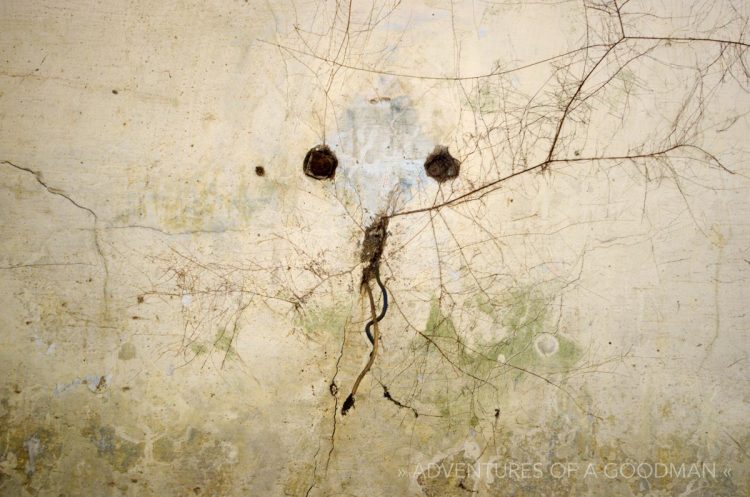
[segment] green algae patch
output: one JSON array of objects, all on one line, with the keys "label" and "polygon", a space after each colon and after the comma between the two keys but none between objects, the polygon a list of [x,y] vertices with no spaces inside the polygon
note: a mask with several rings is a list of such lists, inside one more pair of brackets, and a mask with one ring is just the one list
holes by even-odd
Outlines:
[{"label": "green algae patch", "polygon": [[550,300],[527,290],[511,292],[507,302],[498,304],[476,299],[473,305],[475,312],[480,312],[489,316],[497,329],[497,335],[503,337],[496,340],[471,341],[472,330],[458,330],[452,318],[443,311],[436,299],[432,301],[425,328],[425,336],[432,341],[464,370],[480,378],[486,378],[493,369],[504,367],[516,368],[518,375],[525,376],[524,369],[539,374],[563,373],[577,363],[582,355],[581,349],[570,339],[555,331],[549,321]]},{"label": "green algae patch", "polygon": [[198,356],[206,354],[208,351],[208,347],[204,344],[195,342],[190,345],[190,348],[194,355]]},{"label": "green algae patch", "polygon": [[218,351],[224,352],[227,358],[236,358],[237,355],[233,345],[234,340],[236,336],[236,333],[232,331],[224,329],[218,331],[213,344],[214,348]]}]

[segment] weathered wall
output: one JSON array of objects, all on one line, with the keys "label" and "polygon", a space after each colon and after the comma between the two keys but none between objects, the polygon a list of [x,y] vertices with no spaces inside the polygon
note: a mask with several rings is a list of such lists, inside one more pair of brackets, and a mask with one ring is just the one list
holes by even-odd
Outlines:
[{"label": "weathered wall", "polygon": [[[411,496],[738,496],[750,493],[747,281],[750,269],[748,103],[748,4],[723,2],[502,2],[425,0],[380,2],[142,1],[3,1],[0,12],[0,495]],[[365,231],[378,214],[388,216],[388,234],[379,268],[390,298],[377,355],[346,416],[340,411],[371,351],[363,330],[371,315],[360,255]],[[339,156],[335,180],[319,181],[302,175],[302,159],[310,148],[324,141]],[[462,162],[459,178],[439,184],[425,174],[423,162],[436,145],[444,145]],[[370,280],[378,311],[381,293]]]}]

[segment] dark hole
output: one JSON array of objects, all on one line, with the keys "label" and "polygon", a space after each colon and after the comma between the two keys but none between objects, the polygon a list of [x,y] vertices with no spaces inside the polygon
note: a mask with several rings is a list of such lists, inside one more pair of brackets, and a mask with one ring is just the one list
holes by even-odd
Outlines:
[{"label": "dark hole", "polygon": [[338,161],[335,155],[327,145],[317,145],[308,151],[303,162],[304,173],[308,176],[317,179],[329,179],[334,177]]},{"label": "dark hole", "polygon": [[427,175],[441,183],[453,179],[459,175],[460,162],[450,155],[447,147],[438,145],[428,156],[425,161],[424,166]]},{"label": "dark hole", "polygon": [[260,166],[258,166],[255,168],[255,172],[257,176],[261,176],[261,177],[265,175],[265,171],[264,167]]},{"label": "dark hole", "polygon": [[117,95],[118,93],[119,92],[115,89],[113,89],[112,91],[112,95],[113,94]]}]

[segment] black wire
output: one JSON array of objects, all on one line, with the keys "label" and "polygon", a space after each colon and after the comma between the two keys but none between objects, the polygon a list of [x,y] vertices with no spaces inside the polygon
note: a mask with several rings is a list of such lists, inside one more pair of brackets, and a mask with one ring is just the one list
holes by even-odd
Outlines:
[{"label": "black wire", "polygon": [[374,338],[370,331],[370,327],[376,322],[380,322],[384,317],[387,311],[388,307],[388,295],[385,287],[381,281],[379,275],[379,269],[375,268],[375,278],[378,285],[381,291],[382,295],[383,303],[383,307],[381,313],[377,316],[375,320],[371,320],[366,324],[365,328],[365,332],[370,343],[374,345]]}]

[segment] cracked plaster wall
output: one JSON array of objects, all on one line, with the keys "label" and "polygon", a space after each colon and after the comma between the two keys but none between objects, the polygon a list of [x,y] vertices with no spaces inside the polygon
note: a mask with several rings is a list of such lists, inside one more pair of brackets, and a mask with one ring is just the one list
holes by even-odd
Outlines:
[{"label": "cracked plaster wall", "polygon": [[[148,495],[678,496],[740,496],[750,492],[748,465],[749,246],[747,45],[742,42],[748,4],[660,2],[302,2],[220,1],[114,2],[7,1],[0,5],[0,490],[1,496]],[[365,227],[382,212],[392,216],[380,271],[391,298],[378,357],[346,417],[339,411],[371,349],[361,330],[370,316],[359,257]],[[320,182],[302,175],[302,159],[309,148],[325,140],[340,159],[335,180]],[[439,186],[424,174],[423,161],[436,145],[445,145],[462,161],[460,178]],[[700,474],[672,472],[663,478],[604,474],[627,464],[701,464]]]}]

